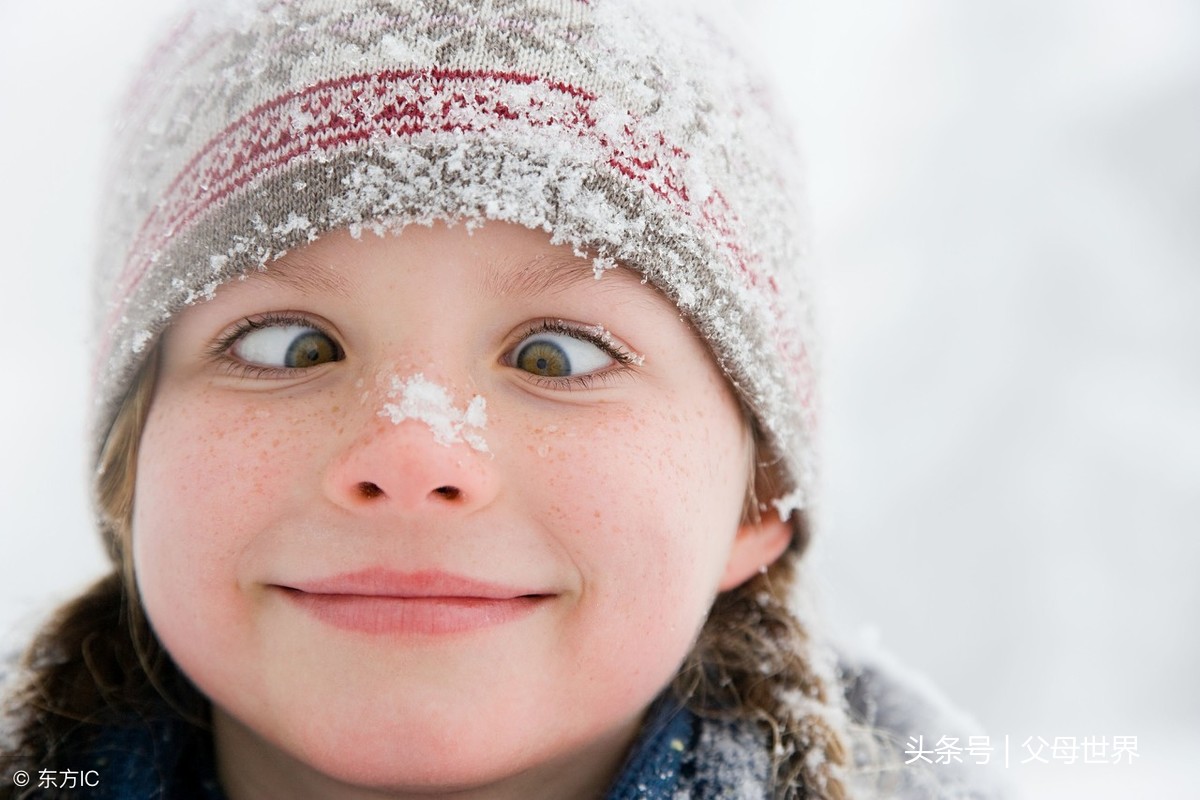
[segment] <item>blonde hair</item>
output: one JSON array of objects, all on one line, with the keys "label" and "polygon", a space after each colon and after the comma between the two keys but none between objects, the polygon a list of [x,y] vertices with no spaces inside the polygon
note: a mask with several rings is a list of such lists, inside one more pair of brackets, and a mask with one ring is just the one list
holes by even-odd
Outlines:
[{"label": "blonde hair", "polygon": [[[192,724],[206,727],[208,702],[179,672],[149,626],[137,593],[131,548],[133,503],[140,439],[152,403],[157,371],[157,349],[133,380],[108,433],[98,459],[95,501],[113,572],[59,611],[30,646],[24,662],[31,678],[14,697],[20,727],[18,748],[0,766],[7,773],[23,765],[48,768],[76,735],[86,735],[87,723],[102,722],[109,713],[127,709],[149,714],[165,700],[172,711]],[[786,554],[746,583],[717,597],[698,639],[671,686],[677,697],[699,716],[754,721],[770,735],[776,799],[844,800],[848,795],[838,774],[847,761],[846,745],[833,724],[841,705],[836,687],[829,686],[813,662],[808,632],[789,606],[788,598],[795,580],[795,564],[808,543],[807,525],[802,517],[794,521],[795,536]],[[757,521],[762,496],[773,484],[770,467],[758,464],[751,471],[744,518]],[[751,420],[753,439],[759,440]]]}]

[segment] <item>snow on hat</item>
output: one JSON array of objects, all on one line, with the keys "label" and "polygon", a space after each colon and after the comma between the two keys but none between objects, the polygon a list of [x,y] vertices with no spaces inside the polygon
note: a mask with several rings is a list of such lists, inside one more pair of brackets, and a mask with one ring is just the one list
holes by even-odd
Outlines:
[{"label": "snow on hat", "polygon": [[95,365],[95,430],[102,443],[136,371],[173,314],[212,295],[216,287],[336,228],[394,230],[413,223],[500,220],[542,230],[593,260],[598,272],[617,263],[639,271],[692,321],[758,424],[778,474],[781,511],[804,507],[813,483],[813,335],[804,263],[795,151],[788,130],[719,22],[694,8],[640,0],[211,0],[197,3],[152,57],[123,110],[102,224]]}]

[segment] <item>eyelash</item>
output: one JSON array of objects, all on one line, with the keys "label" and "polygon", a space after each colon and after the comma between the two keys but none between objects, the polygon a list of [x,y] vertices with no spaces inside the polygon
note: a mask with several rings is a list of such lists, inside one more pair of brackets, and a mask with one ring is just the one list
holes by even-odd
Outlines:
[{"label": "eyelash", "polygon": [[[209,348],[209,356],[227,369],[247,378],[286,378],[307,371],[303,368],[269,367],[247,363],[230,354],[230,350],[245,335],[254,331],[277,326],[300,326],[311,327],[336,342],[336,338],[311,319],[302,315],[283,312],[274,312],[246,318],[238,322],[233,329],[219,337]],[[570,336],[589,342],[614,359],[619,367],[626,367],[638,361],[636,356],[619,345],[598,326],[587,328],[553,319],[545,319],[527,326],[515,339],[513,347],[530,337],[542,333],[552,333]],[[591,389],[597,380],[606,382],[621,373],[621,369],[608,368],[597,372],[556,378],[527,374],[527,379],[539,386],[556,389]]]},{"label": "eyelash", "polygon": [[229,352],[242,337],[251,332],[277,326],[304,326],[318,331],[336,343],[338,339],[327,332],[326,328],[306,316],[285,312],[272,312],[242,319],[232,329],[220,337],[209,347],[209,356],[226,369],[240,377],[256,379],[261,378],[287,378],[305,372],[305,368],[273,367],[251,364],[243,361]]},{"label": "eyelash", "polygon": [[[532,336],[542,333],[554,333],[574,337],[593,344],[616,361],[618,367],[625,368],[639,360],[636,356],[623,348],[610,336],[598,326],[583,327],[555,319],[545,319],[527,326],[514,340],[514,344],[509,353],[519,343]],[[609,367],[597,372],[587,373],[582,375],[553,378],[526,373],[526,379],[539,386],[555,389],[585,389],[592,388],[596,381],[608,381],[620,375],[624,370],[619,368]]]}]

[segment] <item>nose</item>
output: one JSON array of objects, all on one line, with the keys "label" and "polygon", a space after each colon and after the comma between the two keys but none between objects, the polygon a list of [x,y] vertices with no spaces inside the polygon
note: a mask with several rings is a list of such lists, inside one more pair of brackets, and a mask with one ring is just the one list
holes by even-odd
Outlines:
[{"label": "nose", "polygon": [[326,496],[348,510],[411,513],[466,511],[486,506],[496,495],[498,483],[492,458],[461,441],[448,443],[439,442],[435,431],[419,420],[409,419],[396,422],[375,416],[363,426],[363,430],[330,460],[325,477]]}]

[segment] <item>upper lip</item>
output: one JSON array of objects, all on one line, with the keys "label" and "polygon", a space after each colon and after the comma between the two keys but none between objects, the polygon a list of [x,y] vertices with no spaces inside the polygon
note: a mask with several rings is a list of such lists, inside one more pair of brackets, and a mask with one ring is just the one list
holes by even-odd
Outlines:
[{"label": "upper lip", "polygon": [[425,570],[406,572],[380,568],[367,568],[323,577],[276,584],[282,588],[311,594],[403,598],[472,598],[501,600],[544,595],[552,593],[532,588],[506,585],[436,570]]}]

